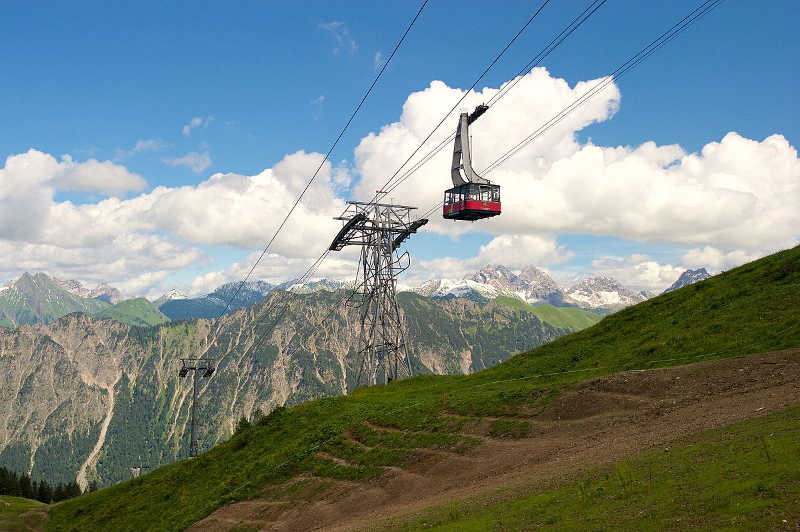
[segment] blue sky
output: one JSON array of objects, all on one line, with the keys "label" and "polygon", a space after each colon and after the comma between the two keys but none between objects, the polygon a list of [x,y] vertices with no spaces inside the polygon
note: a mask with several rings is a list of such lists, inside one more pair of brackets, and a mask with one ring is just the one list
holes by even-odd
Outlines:
[{"label": "blue sky", "polygon": [[[0,97],[3,126],[0,130],[0,161],[33,148],[58,159],[68,153],[78,164],[87,160],[110,161],[145,180],[147,186],[116,195],[127,200],[158,187],[196,186],[218,172],[253,176],[299,150],[324,153],[417,8],[417,2],[165,3],[108,4],[103,1],[38,5],[16,3],[5,6],[0,24]],[[689,154],[733,131],[757,142],[778,133],[793,147],[798,141],[797,67],[799,11],[795,1],[751,2],[728,0],[618,83],[622,101],[613,116],[574,131],[576,141],[605,147],[678,144]],[[358,193],[361,176],[353,153],[361,138],[399,120],[408,95],[426,89],[434,79],[464,90],[539,4],[535,2],[507,1],[488,7],[485,3],[432,0],[331,159],[349,173],[352,186],[337,189],[338,198]],[[569,85],[603,76],[698,4],[684,1],[658,3],[611,0],[543,63],[552,78],[564,78]],[[566,226],[547,231],[531,226],[530,235],[546,234],[569,252],[544,266],[565,278],[594,270],[592,261],[606,256],[622,259],[645,254],[660,265],[686,266],[685,253],[708,245],[732,258],[718,262],[717,268],[729,267],[736,256],[750,257],[769,249],[726,239],[642,236]],[[158,282],[129,285],[150,292],[172,284],[189,285],[198,275],[228,269],[234,261],[244,264],[258,245],[223,245],[195,241],[161,227],[147,233],[198,250],[194,259],[162,270]],[[478,87],[500,87],[587,3],[565,0],[548,6]],[[432,266],[437,258],[473,259],[500,232],[473,227],[461,236],[427,233],[415,238],[412,255]],[[148,268],[103,272],[48,253],[31,262],[47,270],[74,274],[90,282],[106,276],[120,283],[125,275],[144,277]],[[54,187],[53,201],[84,205],[100,203],[110,194],[87,187]],[[284,213],[279,208],[260,230],[265,242]],[[508,139],[492,139],[511,147],[524,136],[511,131]],[[19,272],[12,263],[0,267],[8,278]],[[424,208],[440,198],[426,195],[416,202]],[[45,243],[33,234],[22,241],[34,247]],[[179,163],[194,153],[194,168]],[[445,170],[439,188],[449,187]],[[10,230],[0,237],[15,243]],[[438,117],[447,109],[429,110]]]}]

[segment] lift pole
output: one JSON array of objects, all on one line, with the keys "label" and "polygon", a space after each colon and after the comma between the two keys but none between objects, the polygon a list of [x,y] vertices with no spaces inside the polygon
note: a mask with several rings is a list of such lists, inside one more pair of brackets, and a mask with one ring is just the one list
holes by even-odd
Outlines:
[{"label": "lift pole", "polygon": [[356,289],[360,325],[359,330],[357,369],[355,385],[372,385],[411,376],[412,372],[405,336],[405,329],[396,300],[396,276],[410,266],[410,258],[407,252],[398,256],[397,251],[402,243],[429,220],[423,219],[412,221],[410,213],[417,207],[372,202],[368,203],[349,201],[347,209],[338,219],[346,222],[330,246],[329,250],[338,251],[349,245],[361,246],[359,266],[359,284]]},{"label": "lift pole", "polygon": [[203,371],[201,378],[209,378],[215,370],[212,359],[202,358],[181,358],[182,365],[179,371],[179,377],[183,378],[187,375],[189,371],[193,371],[193,387],[191,413],[191,431],[189,453],[189,457],[196,457],[198,449],[196,434],[196,426],[197,422],[196,413],[198,372]]}]

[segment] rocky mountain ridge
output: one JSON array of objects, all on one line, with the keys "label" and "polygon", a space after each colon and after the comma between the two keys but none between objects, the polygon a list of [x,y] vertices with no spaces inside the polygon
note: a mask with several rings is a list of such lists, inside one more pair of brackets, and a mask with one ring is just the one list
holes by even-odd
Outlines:
[{"label": "rocky mountain ridge", "polygon": [[667,293],[700,281],[710,278],[712,276],[707,272],[706,268],[702,268],[694,270],[689,269],[682,273],[678,279],[669,287],[662,293]]},{"label": "rocky mountain ridge", "polygon": [[612,278],[601,276],[588,278],[567,289],[561,287],[544,271],[534,266],[527,266],[518,275],[507,267],[495,265],[486,265],[477,272],[458,280],[442,279],[432,279],[407,290],[429,297],[442,299],[460,297],[480,301],[490,300],[502,296],[514,297],[533,305],[547,304],[607,310],[614,310],[646,300],[650,296],[645,292],[635,292]]},{"label": "rocky mountain ridge", "polygon": [[56,281],[68,292],[85,299],[98,299],[114,305],[122,301],[124,298],[122,294],[117,288],[113,287],[106,283],[101,283],[92,289],[85,288],[79,280],[60,280],[53,278]]},{"label": "rocky mountain ridge", "polygon": [[637,304],[648,298],[640,292],[636,292],[624,286],[613,278],[605,276],[598,276],[582,280],[567,291],[567,295],[571,300],[576,301],[582,306],[594,308],[601,308],[614,309]]}]

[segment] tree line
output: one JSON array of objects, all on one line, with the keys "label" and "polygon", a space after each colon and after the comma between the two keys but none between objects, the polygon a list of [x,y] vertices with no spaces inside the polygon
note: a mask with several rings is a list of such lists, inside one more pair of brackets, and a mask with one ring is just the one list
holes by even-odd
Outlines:
[{"label": "tree line", "polygon": [[[0,467],[0,495],[8,495],[38,500],[44,503],[49,504],[78,496],[83,493],[76,482],[60,483],[56,485],[50,485],[46,480],[34,481],[26,474],[19,474]],[[96,481],[92,481],[87,491],[95,491],[97,487]]]}]

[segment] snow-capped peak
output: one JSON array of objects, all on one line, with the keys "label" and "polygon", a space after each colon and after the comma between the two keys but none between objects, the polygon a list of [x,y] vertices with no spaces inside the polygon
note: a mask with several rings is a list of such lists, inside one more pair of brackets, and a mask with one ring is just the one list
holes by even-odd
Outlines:
[{"label": "snow-capped peak", "polygon": [[167,301],[184,299],[188,299],[188,296],[183,293],[176,288],[172,288],[161,297],[160,299]]},{"label": "snow-capped peak", "polygon": [[636,304],[647,299],[643,294],[632,291],[613,278],[601,275],[595,277],[584,279],[567,291],[568,296],[583,306],[591,308],[611,308]]}]

